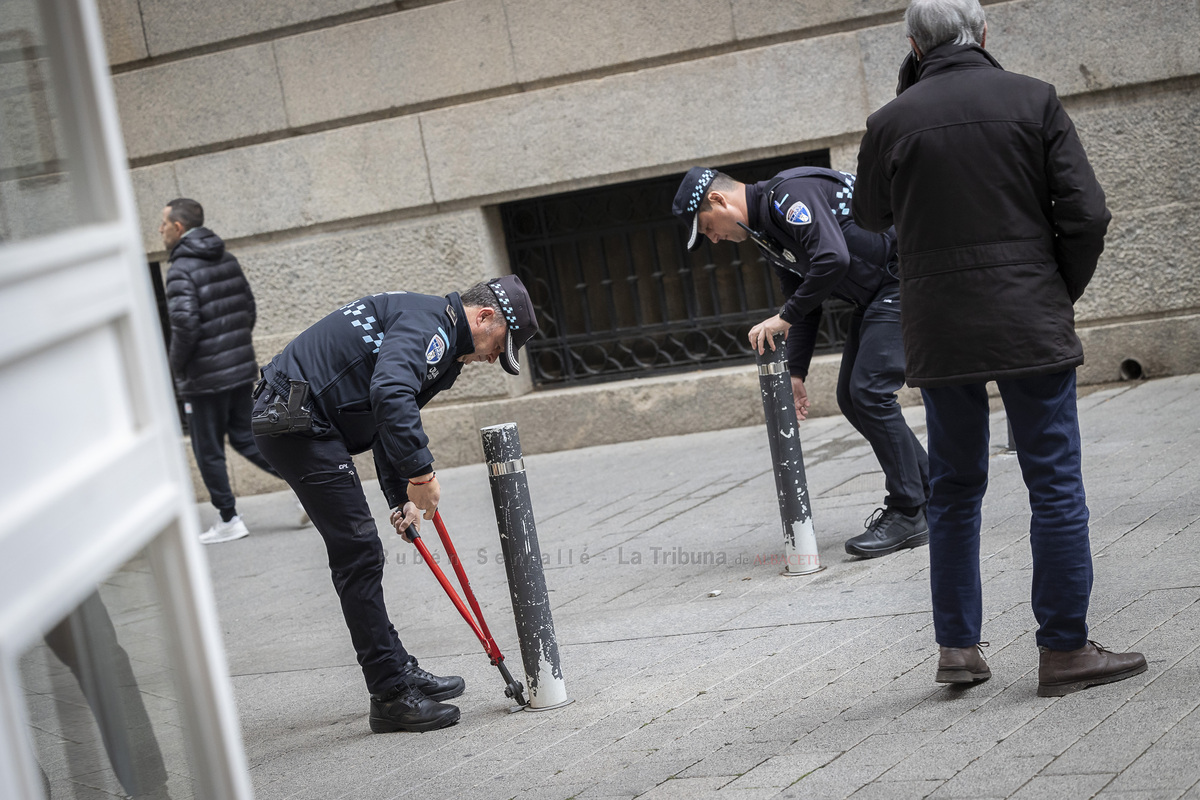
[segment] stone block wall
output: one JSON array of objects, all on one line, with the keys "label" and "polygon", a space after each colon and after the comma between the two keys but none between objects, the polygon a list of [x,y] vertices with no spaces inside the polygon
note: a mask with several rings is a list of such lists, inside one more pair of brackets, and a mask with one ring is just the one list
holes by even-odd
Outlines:
[{"label": "stone block wall", "polygon": [[[905,51],[901,0],[653,0],[399,0],[103,0],[100,4],[149,258],[163,258],[156,231],[161,205],[173,195],[193,196],[205,204],[211,225],[240,257],[258,294],[261,312],[256,344],[263,361],[312,321],[357,294],[395,288],[442,293],[509,268],[495,206],[506,201],[674,173],[696,163],[731,163],[829,147],[833,166],[853,171],[866,117],[894,95],[896,69]],[[1010,0],[988,3],[989,49],[1004,66],[1056,84],[1108,193],[1114,222],[1095,281],[1076,309],[1087,354],[1083,382],[1116,380],[1123,362],[1135,359],[1148,375],[1200,370],[1200,239],[1192,222],[1200,208],[1200,47],[1200,5],[1192,0]],[[690,404],[715,425],[754,422],[721,406],[729,387],[721,369],[693,376],[716,390],[679,396],[678,380],[644,380],[542,393],[485,368],[472,368],[437,408],[440,461],[479,460],[474,426],[494,421],[492,412],[528,417],[545,429],[521,434],[530,452],[679,431],[658,413],[662,403]],[[810,380],[813,399],[833,414],[832,381]],[[587,407],[583,415],[551,413],[558,405]]]}]

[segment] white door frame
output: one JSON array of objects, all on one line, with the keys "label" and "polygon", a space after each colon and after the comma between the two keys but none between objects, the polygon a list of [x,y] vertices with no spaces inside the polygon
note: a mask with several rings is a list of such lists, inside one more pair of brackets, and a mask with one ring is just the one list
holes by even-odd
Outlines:
[{"label": "white door frame", "polygon": [[8,431],[0,434],[0,797],[40,797],[44,789],[35,759],[18,668],[19,658],[105,579],[139,552],[147,550],[170,637],[198,797],[247,800],[252,796],[205,556],[197,539],[199,527],[154,297],[149,279],[95,0],[31,0],[39,7],[73,189],[75,227],[22,242],[0,242],[0,418]]}]

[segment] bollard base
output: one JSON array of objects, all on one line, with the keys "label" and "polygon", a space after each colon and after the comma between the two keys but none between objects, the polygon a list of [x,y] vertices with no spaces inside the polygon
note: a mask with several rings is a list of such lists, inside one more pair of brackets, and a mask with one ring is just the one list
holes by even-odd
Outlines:
[{"label": "bollard base", "polygon": [[790,571],[786,569],[781,572],[781,575],[793,577],[813,575],[825,570],[826,566],[820,566],[804,571]]},{"label": "bollard base", "polygon": [[541,707],[535,707],[528,705],[521,707],[521,710],[529,712],[540,712],[558,709],[574,703],[574,699],[568,699],[560,703],[554,705]]}]

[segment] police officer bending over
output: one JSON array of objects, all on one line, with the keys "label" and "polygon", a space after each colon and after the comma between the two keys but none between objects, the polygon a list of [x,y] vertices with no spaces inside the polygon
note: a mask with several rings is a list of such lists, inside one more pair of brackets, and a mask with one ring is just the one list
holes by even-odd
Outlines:
[{"label": "police officer bending over", "polygon": [[460,676],[438,677],[422,669],[403,646],[388,616],[382,591],[383,547],[350,455],[372,449],[382,489],[392,510],[391,522],[399,534],[433,516],[441,497],[419,410],[440,391],[450,388],[466,363],[499,360],[507,373],[518,374],[517,350],[538,330],[528,293],[518,278],[506,275],[442,297],[400,292],[379,293],[348,303],[304,331],[264,368],[254,407],[255,438],[262,453],[293,488],[325,542],[333,580],[371,698],[370,727],[375,732],[432,730],[457,723],[460,709],[441,701],[461,695],[466,685]]},{"label": "police officer bending over", "polygon": [[786,348],[798,419],[807,418],[808,400],[804,384],[818,333],[822,301],[831,295],[856,306],[843,352],[836,396],[842,413],[869,442],[886,477],[885,507],[868,518],[865,532],[845,542],[846,553],[867,559],[928,543],[928,529],[924,508],[928,492],[928,458],[903,416],[895,393],[904,384],[904,360],[900,327],[899,286],[895,267],[897,250],[894,231],[877,234],[860,229],[851,219],[854,175],[810,166],[787,170],[764,182],[745,185],[716,170],[694,167],[687,173],[675,197],[672,210],[690,230],[688,249],[696,249],[703,235],[713,242],[753,240],[778,275],[786,301],[778,313],[751,328],[749,342],[761,355],[777,333],[787,333]]}]

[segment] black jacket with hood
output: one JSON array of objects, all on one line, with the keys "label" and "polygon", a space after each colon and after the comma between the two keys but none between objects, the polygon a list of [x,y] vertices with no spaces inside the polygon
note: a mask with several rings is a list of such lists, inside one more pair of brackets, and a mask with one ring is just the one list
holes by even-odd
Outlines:
[{"label": "black jacket with hood", "polygon": [[860,150],[853,213],[860,226],[881,231],[894,224],[898,239],[907,382],[914,386],[935,386],[1029,376],[1074,368],[1083,362],[1082,346],[1075,332],[1073,307],[1094,273],[1110,218],[1104,197],[1074,127],[1050,84],[1004,70],[979,46],[944,44],[926,54],[912,71],[910,59],[902,70],[898,97],[870,116]]},{"label": "black jacket with hood", "polygon": [[248,282],[236,258],[226,251],[223,240],[209,229],[201,227],[190,231],[172,248],[165,286],[171,330],[169,361],[179,394],[185,396],[212,394],[252,384],[258,376],[258,367],[252,344],[252,332],[256,319],[256,304]]}]

